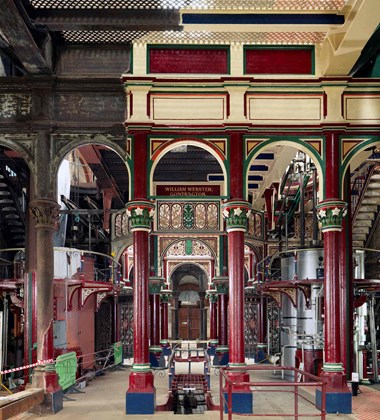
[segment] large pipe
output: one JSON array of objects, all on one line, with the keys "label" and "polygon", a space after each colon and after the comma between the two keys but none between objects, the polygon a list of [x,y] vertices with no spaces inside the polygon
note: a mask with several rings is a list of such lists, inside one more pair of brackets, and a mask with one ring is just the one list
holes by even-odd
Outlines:
[{"label": "large pipe", "polygon": [[305,246],[305,207],[304,205],[305,189],[304,185],[305,181],[305,177],[302,172],[299,174],[300,180],[300,246],[303,247]]},{"label": "large pipe", "polygon": [[313,171],[313,224],[312,222],[313,230],[313,246],[319,246],[318,231],[317,208],[316,210],[317,200],[317,171],[315,166],[313,165],[312,169]]}]

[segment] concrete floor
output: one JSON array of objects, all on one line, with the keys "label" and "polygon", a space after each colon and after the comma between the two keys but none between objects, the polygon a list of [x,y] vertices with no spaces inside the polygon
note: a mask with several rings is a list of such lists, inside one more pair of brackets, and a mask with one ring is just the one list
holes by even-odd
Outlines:
[{"label": "concrete floor", "polygon": [[[72,420],[76,419],[91,420],[110,420],[124,419],[138,420],[153,419],[157,420],[171,418],[180,418],[184,415],[176,415],[172,412],[157,412],[153,415],[125,415],[125,395],[128,385],[128,378],[131,368],[122,370],[106,371],[104,376],[96,376],[83,390],[84,394],[69,394],[76,401],[64,401],[64,409],[54,415],[54,420]],[[272,394],[254,393],[254,409],[256,414],[270,412],[281,416],[281,413],[292,413],[293,397],[287,393],[276,393]],[[379,406],[380,396],[379,391],[372,390],[368,392],[363,390],[357,397],[353,397],[353,408],[354,414],[348,415],[339,414],[339,420],[380,420],[380,410],[366,416],[361,407],[371,406],[373,411],[375,406]],[[156,398],[156,405],[164,404],[167,400],[168,376],[162,377],[157,373],[155,376]],[[214,403],[219,405],[219,377],[212,371],[211,380],[211,389]],[[220,419],[219,411],[208,411],[203,414],[193,414],[185,416],[188,420],[195,419],[201,416],[206,419]],[[29,420],[40,419],[53,419],[53,415],[43,416],[26,413],[16,418]],[[267,380],[274,381],[274,376],[270,373],[260,374],[255,373],[255,381]],[[188,373],[188,363],[178,363],[176,367],[176,373]],[[192,365],[192,373],[201,372],[202,366]],[[329,413],[327,420],[338,419],[338,415]],[[272,417],[260,415],[255,418],[266,419],[274,419]],[[247,417],[234,415],[232,419],[247,419]],[[276,375],[277,379],[281,382],[281,377]],[[375,402],[371,403],[369,396]],[[289,417],[275,417],[279,418],[291,418]],[[226,414],[223,419],[228,419]],[[301,411],[305,413],[311,411]]]}]

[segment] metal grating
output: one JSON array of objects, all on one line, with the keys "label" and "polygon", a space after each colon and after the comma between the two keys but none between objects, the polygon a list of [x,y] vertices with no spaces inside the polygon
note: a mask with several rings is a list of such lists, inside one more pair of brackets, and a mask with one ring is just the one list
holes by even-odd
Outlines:
[{"label": "metal grating", "polygon": [[147,34],[147,32],[142,32],[136,31],[132,32],[126,31],[63,31],[62,34],[65,42],[73,44],[127,44]]},{"label": "metal grating", "polygon": [[287,11],[291,10],[318,11],[340,11],[349,0],[30,0],[30,4],[36,8],[59,9],[171,9],[178,10],[182,9],[191,10],[213,10],[236,11],[249,10],[253,11],[258,10],[276,11],[280,10]]},{"label": "metal grating", "polygon": [[208,32],[204,31],[192,32],[183,32],[167,31],[165,32],[151,32],[140,38],[135,38],[134,43],[159,44],[222,44],[226,45],[233,44],[256,45],[264,44],[267,45],[312,45],[322,43],[326,36],[326,32],[240,32]]}]

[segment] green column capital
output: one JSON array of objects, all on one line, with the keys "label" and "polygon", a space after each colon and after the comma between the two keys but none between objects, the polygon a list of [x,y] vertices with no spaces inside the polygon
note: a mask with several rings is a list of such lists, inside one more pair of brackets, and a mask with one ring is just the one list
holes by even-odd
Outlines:
[{"label": "green column capital", "polygon": [[227,232],[236,231],[241,231],[246,232],[248,225],[248,218],[251,212],[251,208],[250,204],[246,201],[242,200],[230,200],[222,204],[223,215],[226,220],[226,228]]},{"label": "green column capital", "polygon": [[339,232],[342,231],[342,222],[347,213],[347,203],[343,201],[336,199],[329,199],[323,201],[316,206],[317,210],[317,216],[320,226],[321,232],[328,232],[335,231]]},{"label": "green column capital", "polygon": [[161,293],[161,288],[164,282],[164,278],[156,276],[153,276],[149,277],[149,294],[154,295],[160,295]]},{"label": "green column capital", "polygon": [[213,283],[215,286],[217,294],[228,294],[229,288],[229,278],[226,276],[217,276],[212,279]]},{"label": "green column capital", "polygon": [[155,205],[153,202],[146,200],[137,200],[126,203],[126,214],[131,223],[131,232],[141,230],[150,231],[155,211]]}]

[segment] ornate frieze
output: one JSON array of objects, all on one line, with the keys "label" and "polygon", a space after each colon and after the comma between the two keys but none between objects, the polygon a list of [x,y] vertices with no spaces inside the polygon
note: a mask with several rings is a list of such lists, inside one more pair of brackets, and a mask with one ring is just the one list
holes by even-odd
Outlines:
[{"label": "ornate frieze", "polygon": [[191,256],[195,257],[200,256],[206,256],[211,257],[211,251],[202,241],[189,239],[177,241],[171,245],[168,249],[166,254],[168,258],[175,256]]},{"label": "ornate frieze", "polygon": [[130,232],[130,228],[129,219],[125,211],[121,213],[116,214],[115,219],[115,225],[114,223],[115,229],[115,237],[118,238],[125,236],[127,236]]},{"label": "ornate frieze", "polygon": [[317,205],[317,217],[320,224],[320,228],[322,232],[327,232],[336,231],[340,232],[342,229],[342,223],[343,217],[345,217],[347,213],[347,203],[343,201],[336,199],[329,199],[323,201]]},{"label": "ornate frieze", "polygon": [[264,223],[263,222],[264,216],[263,212],[260,212],[252,210],[248,215],[248,224],[247,229],[248,227],[248,235],[259,239],[263,239],[263,227]]},{"label": "ornate frieze", "polygon": [[118,122],[123,120],[125,109],[125,101],[124,96],[118,93],[114,94],[105,93],[104,89],[101,94],[99,91],[91,92],[91,94],[86,94],[85,92],[77,93],[62,93],[54,95],[56,119],[61,121],[65,121],[69,120],[74,121],[103,121],[105,120]]},{"label": "ornate frieze", "polygon": [[6,93],[0,95],[0,120],[2,120],[14,118],[28,116],[31,112],[31,107],[32,99],[31,95],[23,93]]},{"label": "ornate frieze", "polygon": [[48,198],[37,198],[32,201],[29,205],[31,214],[34,219],[36,223],[36,228],[53,229],[54,231],[57,227],[57,224],[59,220],[59,211],[60,207],[56,201],[52,199]]},{"label": "ornate frieze", "polygon": [[187,231],[212,230],[220,230],[219,203],[217,202],[191,202],[187,201],[173,202],[171,201],[163,202],[162,201],[157,203],[158,215],[157,231],[183,230]]}]

